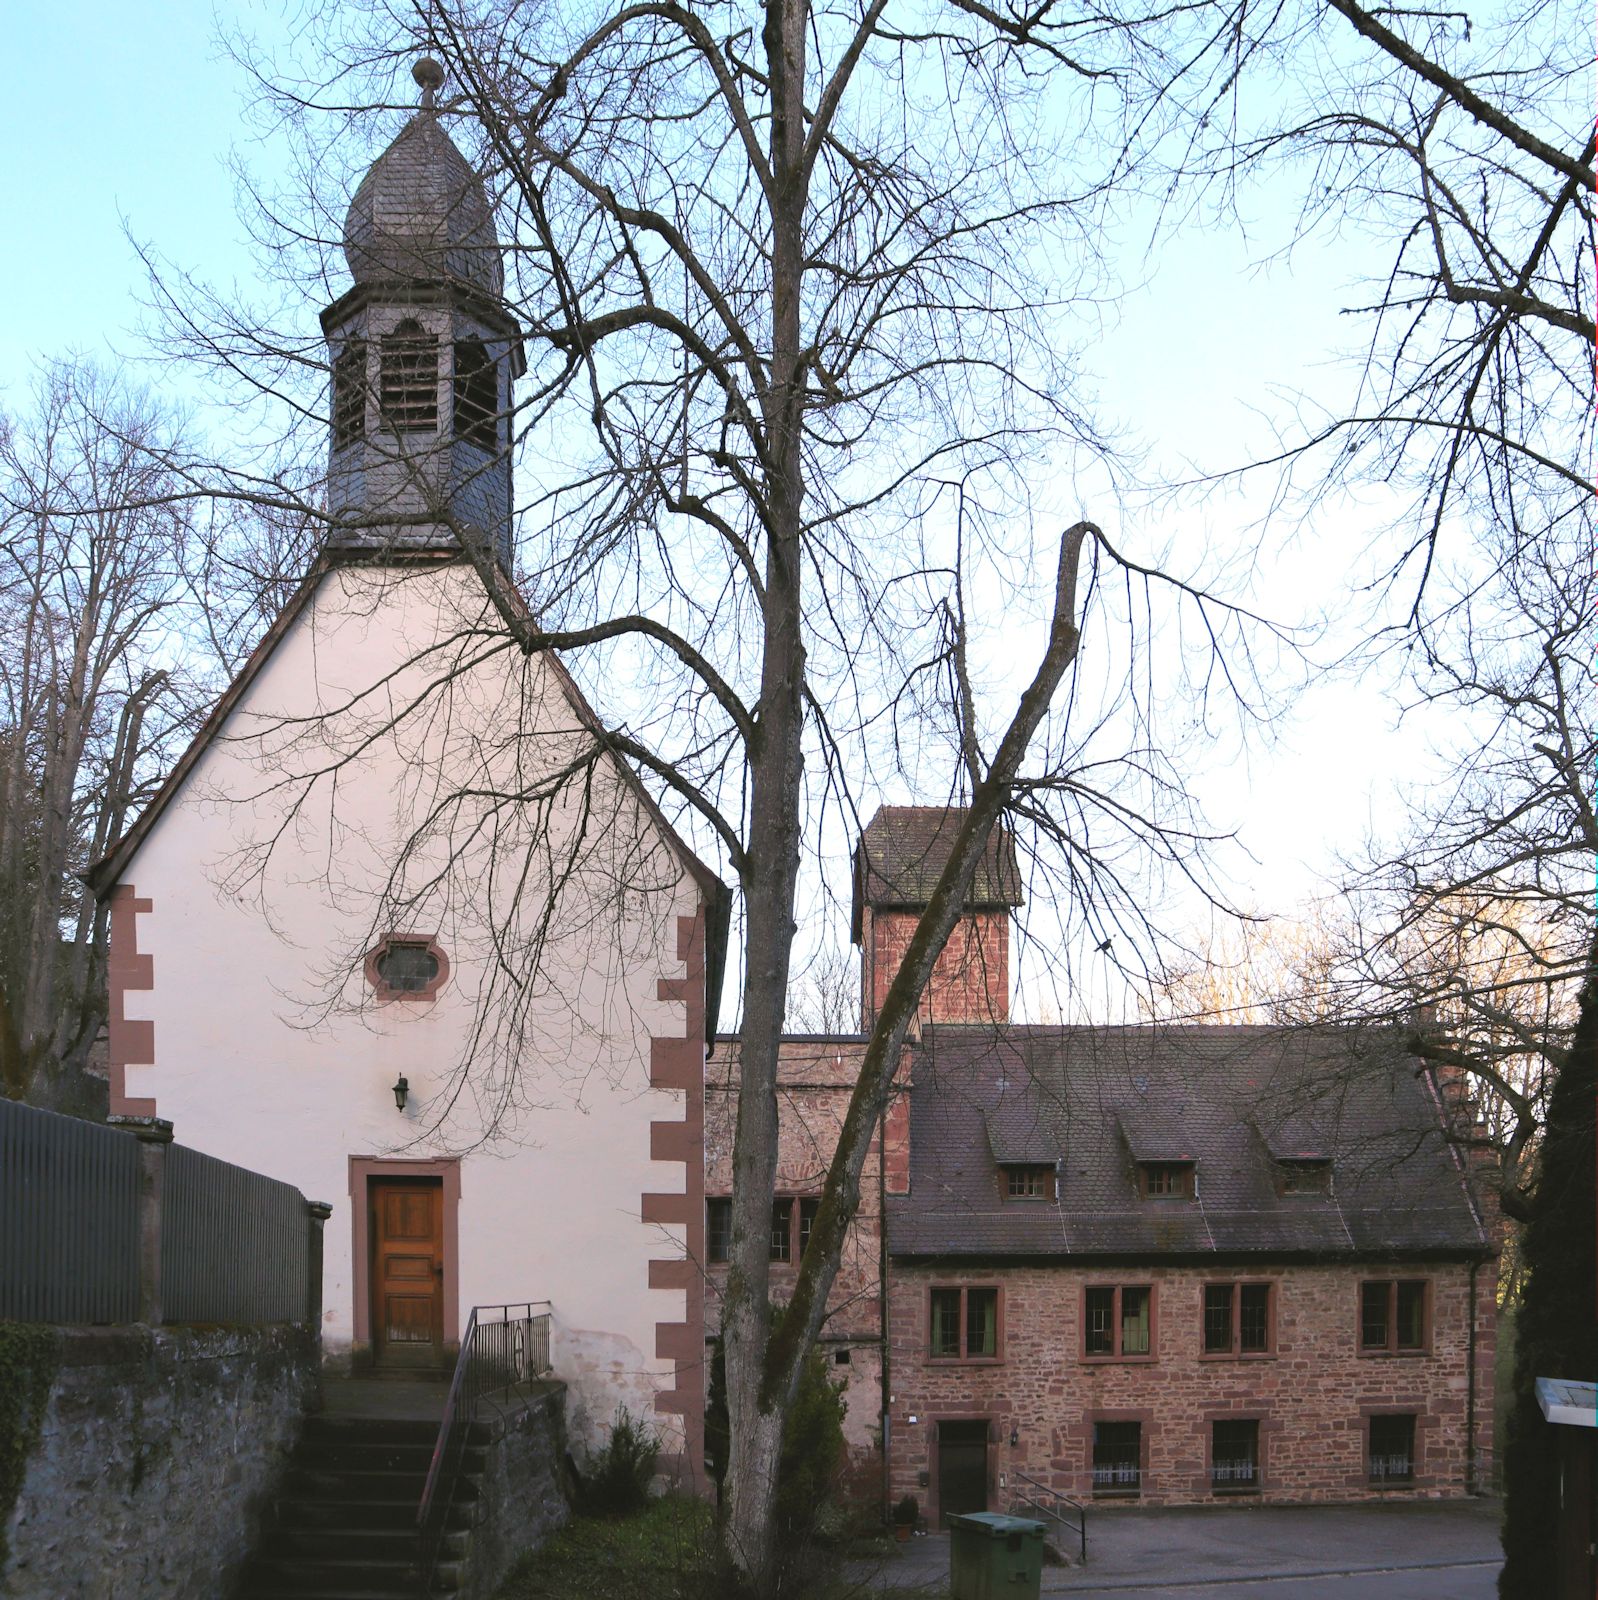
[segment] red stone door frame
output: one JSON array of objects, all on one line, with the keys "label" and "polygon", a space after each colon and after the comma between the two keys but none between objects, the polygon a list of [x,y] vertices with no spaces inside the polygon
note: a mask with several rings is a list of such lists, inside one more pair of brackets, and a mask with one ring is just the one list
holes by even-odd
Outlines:
[{"label": "red stone door frame", "polygon": [[374,1342],[371,1315],[371,1237],[369,1219],[369,1188],[372,1179],[440,1178],[442,1193],[442,1280],[443,1352],[447,1360],[459,1352],[460,1336],[459,1224],[460,1164],[458,1159],[397,1159],[353,1156],[349,1158],[349,1192],[351,1197],[354,1343],[357,1362],[368,1363],[372,1358]]}]

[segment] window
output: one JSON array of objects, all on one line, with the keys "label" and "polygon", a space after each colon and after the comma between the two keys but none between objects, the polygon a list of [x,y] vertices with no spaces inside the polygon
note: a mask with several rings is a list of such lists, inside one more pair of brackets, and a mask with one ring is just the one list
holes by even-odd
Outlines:
[{"label": "window", "polygon": [[712,1263],[725,1263],[730,1258],[732,1225],[731,1198],[719,1197],[706,1200],[706,1248],[708,1260]]},{"label": "window", "polygon": [[799,1254],[801,1258],[808,1246],[814,1222],[819,1210],[820,1198],[806,1197],[798,1200],[799,1216]]},{"label": "window", "polygon": [[1374,1280],[1361,1285],[1360,1347],[1365,1352],[1416,1352],[1425,1350],[1427,1342],[1426,1285],[1424,1280]]},{"label": "window", "polygon": [[480,340],[469,338],[456,342],[454,347],[453,428],[455,435],[492,454],[499,446],[499,416],[498,375],[494,362]]},{"label": "window", "polygon": [[1269,1284],[1244,1284],[1222,1283],[1205,1285],[1203,1311],[1203,1349],[1205,1354],[1264,1354],[1271,1350],[1271,1290]]},{"label": "window", "polygon": [[1414,1473],[1415,1439],[1415,1415],[1372,1415],[1369,1420],[1369,1482],[1375,1486],[1413,1482]]},{"label": "window", "polygon": [[1054,1191],[1054,1172],[1052,1166],[1045,1164],[1012,1164],[1004,1166],[1005,1196],[1009,1200],[1052,1199]]},{"label": "window", "polygon": [[334,361],[332,373],[332,435],[335,448],[348,446],[363,437],[365,430],[367,346],[365,340],[349,340]]},{"label": "window", "polygon": [[1152,1354],[1152,1290],[1147,1286],[1090,1287],[1085,1291],[1084,1352],[1089,1357],[1143,1357]]},{"label": "window", "polygon": [[1138,1493],[1141,1485],[1141,1423],[1133,1422],[1095,1422],[1093,1436],[1092,1484],[1095,1493]]},{"label": "window", "polygon": [[438,418],[438,343],[413,319],[406,319],[391,333],[381,339],[380,407],[385,426],[395,431],[426,430],[436,429]]},{"label": "window", "polygon": [[780,1198],[772,1202],[769,1260],[773,1262],[787,1262],[791,1260],[792,1204],[790,1199]]},{"label": "window", "polygon": [[379,990],[390,995],[427,995],[437,988],[443,964],[428,939],[389,939],[374,962]]},{"label": "window", "polygon": [[1192,1199],[1194,1192],[1194,1164],[1190,1162],[1165,1162],[1147,1161],[1139,1164],[1142,1191],[1145,1197],[1163,1199]]},{"label": "window", "polygon": [[976,1360],[998,1358],[998,1289],[994,1287],[933,1288],[930,1295],[930,1353],[933,1358]]},{"label": "window", "polygon": [[1219,1491],[1253,1490],[1259,1487],[1259,1424],[1257,1420],[1223,1419],[1212,1423],[1211,1462],[1211,1488]]},{"label": "window", "polygon": [[1285,1195],[1327,1194],[1330,1190],[1331,1165],[1329,1161],[1323,1160],[1284,1161],[1279,1164],[1280,1192]]}]

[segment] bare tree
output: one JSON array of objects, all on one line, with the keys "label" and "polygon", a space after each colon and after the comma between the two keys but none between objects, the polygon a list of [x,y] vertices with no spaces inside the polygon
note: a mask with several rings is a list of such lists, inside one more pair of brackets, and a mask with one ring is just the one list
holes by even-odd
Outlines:
[{"label": "bare tree", "polygon": [[[1120,929],[1127,962],[1153,961],[1157,872],[1171,866],[1202,884],[1205,843],[1162,712],[1195,666],[1200,686],[1248,693],[1252,618],[1109,540],[1065,491],[1050,511],[1044,476],[1100,468],[1110,456],[1076,400],[1074,361],[1058,338],[1062,315],[1101,292],[1101,208],[1164,113],[1132,92],[1166,70],[1125,25],[960,3],[902,14],[884,0],[830,9],[776,0],[745,15],[650,3],[580,16],[540,7],[427,6],[347,17],[327,91],[289,108],[313,134],[348,81],[388,82],[420,47],[443,60],[448,90],[438,109],[489,177],[510,242],[508,298],[531,337],[530,372],[516,416],[527,501],[521,513],[524,604],[505,590],[476,529],[451,523],[500,603],[500,636],[471,647],[564,652],[608,716],[531,796],[541,806],[604,759],[630,760],[736,879],[740,901],[738,1102],[729,1272],[723,1318],[732,1444],[723,1544],[735,1572],[759,1591],[777,1582],[771,1513],[784,1423],[859,1200],[860,1172],[924,987],[1001,814],[1053,862],[1061,915],[1102,941]],[[857,829],[856,794],[915,770],[935,772],[963,818],[948,863],[874,1026],[790,1304],[773,1327],[768,1286],[778,1044],[788,1009],[801,848],[831,814]],[[253,349],[259,392],[320,412],[305,394],[306,349],[212,299],[201,316],[190,297],[184,328],[228,366]],[[993,595],[1002,594],[1006,682],[983,677]],[[236,470],[213,488],[293,507],[297,496]],[[1201,646],[1154,644],[1161,618],[1187,611]],[[1094,672],[1078,674],[1078,642],[1094,639]],[[309,229],[310,260],[334,230]]]},{"label": "bare tree", "polygon": [[73,1099],[69,1083],[105,1018],[105,918],[75,876],[118,835],[171,754],[171,745],[215,689],[215,676],[181,638],[191,599],[189,559],[195,513],[161,460],[173,449],[170,427],[149,400],[79,363],[60,363],[41,372],[32,414],[11,420],[0,434],[0,901],[0,1061],[7,1095]]}]

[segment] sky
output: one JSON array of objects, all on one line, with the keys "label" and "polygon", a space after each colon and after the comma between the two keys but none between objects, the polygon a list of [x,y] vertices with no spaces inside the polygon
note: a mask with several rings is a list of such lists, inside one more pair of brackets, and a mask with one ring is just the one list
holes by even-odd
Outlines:
[{"label": "sky", "polygon": [[[7,239],[0,263],[0,408],[22,409],[33,363],[69,351],[133,366],[158,392],[194,395],[190,378],[166,365],[140,366],[145,274],[132,240],[216,283],[249,283],[256,269],[237,216],[229,162],[237,149],[258,164],[264,153],[247,143],[248,80],[219,50],[211,6],[191,0],[139,6],[23,0],[8,13],[9,81],[0,105]],[[1282,237],[1291,218],[1265,213],[1251,239],[1231,233],[1188,237],[1096,342],[1089,355],[1105,411],[1135,429],[1165,461],[1227,465],[1270,443],[1264,419],[1277,388],[1343,382],[1329,355],[1346,335],[1337,319],[1360,264],[1346,246],[1302,249],[1288,262],[1256,263],[1266,240]],[[1378,686],[1323,679],[1241,762],[1229,749],[1197,781],[1214,823],[1238,829],[1247,853],[1230,857],[1234,888],[1245,903],[1290,913],[1312,894],[1335,850],[1352,850],[1393,808],[1395,775],[1416,771],[1417,738],[1396,732],[1394,703]],[[1289,556],[1263,575],[1265,601],[1281,616],[1338,590],[1363,539],[1359,509],[1343,505],[1303,527]],[[1214,499],[1198,511],[1162,512],[1164,526],[1145,530],[1191,552],[1245,543],[1263,501],[1255,493]],[[294,6],[251,5],[229,13],[268,39],[292,38],[299,20]]]}]

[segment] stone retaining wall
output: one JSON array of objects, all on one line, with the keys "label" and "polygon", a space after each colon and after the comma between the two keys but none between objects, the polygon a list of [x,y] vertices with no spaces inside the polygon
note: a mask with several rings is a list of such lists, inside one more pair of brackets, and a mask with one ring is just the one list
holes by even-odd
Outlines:
[{"label": "stone retaining wall", "polygon": [[0,1545],[0,1596],[13,1600],[212,1600],[227,1593],[254,1540],[316,1387],[317,1357],[313,1334],[295,1325],[256,1328],[142,1327],[62,1329],[57,1332],[59,1362],[39,1432]]},{"label": "stone retaining wall", "polygon": [[494,1434],[487,1448],[479,1519],[473,1531],[464,1600],[489,1600],[516,1562],[569,1520],[571,1513],[564,1418],[565,1385],[555,1384],[542,1396],[498,1419],[485,1407]]}]

